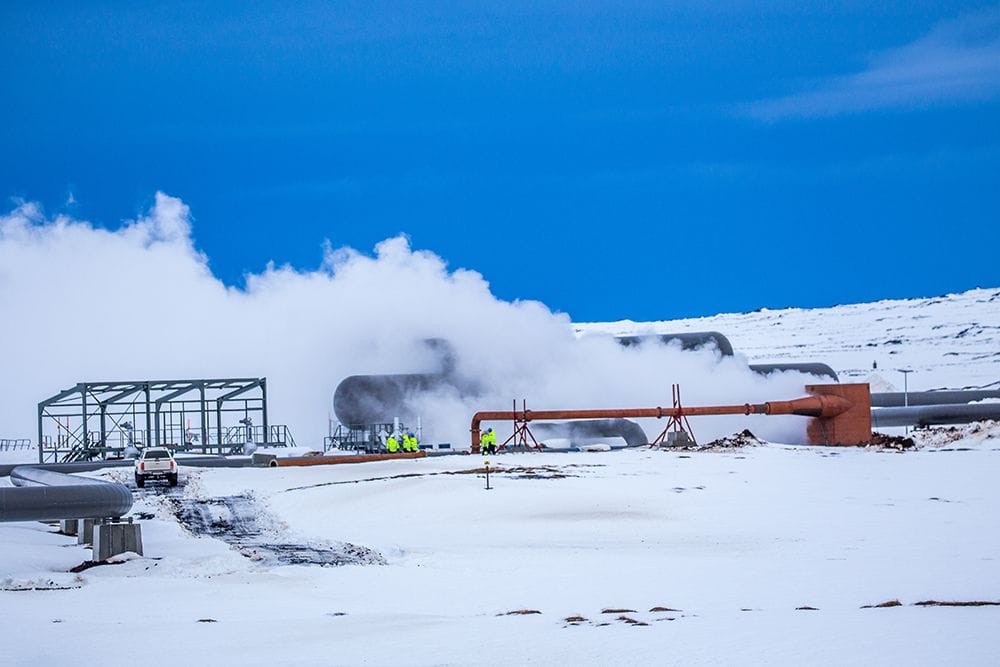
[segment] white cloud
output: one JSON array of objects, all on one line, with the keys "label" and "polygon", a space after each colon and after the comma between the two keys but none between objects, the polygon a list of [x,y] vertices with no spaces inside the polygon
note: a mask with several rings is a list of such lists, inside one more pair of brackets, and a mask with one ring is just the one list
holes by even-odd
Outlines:
[{"label": "white cloud", "polygon": [[775,99],[763,100],[750,105],[750,114],[765,121],[791,117],[823,117],[881,109],[916,108],[991,99],[1000,95],[1000,9],[992,9],[939,24],[928,34],[912,43],[874,55],[865,71],[836,77],[820,82],[813,88]]},{"label": "white cloud", "polygon": [[[272,423],[289,423],[299,443],[317,447],[325,434],[332,393],[341,379],[350,374],[425,371],[422,338],[446,337],[455,348],[459,372],[485,388],[474,401],[450,391],[427,398],[423,422],[428,439],[466,443],[470,416],[477,409],[504,409],[512,399],[525,397],[534,408],[649,406],[668,402],[670,382],[681,382],[689,404],[726,403],[797,397],[802,390],[803,378],[787,374],[766,380],[751,374],[740,359],[718,360],[713,352],[682,353],[670,348],[628,351],[605,339],[576,341],[568,318],[532,301],[504,302],[493,296],[483,276],[471,270],[452,270],[433,252],[413,250],[404,235],[378,243],[373,257],[350,249],[327,248],[319,269],[308,271],[270,264],[263,272],[248,276],[245,289],[228,288],[215,277],[192,241],[190,211],[182,200],[159,193],[150,212],[111,231],[62,215],[49,220],[37,204],[23,203],[0,219],[0,437],[32,437],[38,400],[85,380],[268,376]],[[698,422],[698,435],[705,438],[733,431],[734,422]],[[754,427],[788,434],[789,423],[776,419]],[[801,433],[804,420],[793,419],[792,432]]]}]

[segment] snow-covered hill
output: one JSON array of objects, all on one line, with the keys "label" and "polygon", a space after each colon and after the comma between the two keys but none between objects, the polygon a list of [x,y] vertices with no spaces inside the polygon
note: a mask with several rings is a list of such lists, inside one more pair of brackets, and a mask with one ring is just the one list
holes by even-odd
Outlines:
[{"label": "snow-covered hill", "polygon": [[750,363],[789,362],[825,362],[835,369],[842,382],[872,382],[874,390],[902,390],[902,376],[897,369],[910,368],[909,389],[1000,387],[1000,288],[990,288],[930,298],[890,300],[817,309],[792,308],[777,310],[763,309],[749,313],[653,322],[580,323],[574,326],[579,333],[605,333],[620,334],[719,331],[729,339],[737,354],[743,354]]}]

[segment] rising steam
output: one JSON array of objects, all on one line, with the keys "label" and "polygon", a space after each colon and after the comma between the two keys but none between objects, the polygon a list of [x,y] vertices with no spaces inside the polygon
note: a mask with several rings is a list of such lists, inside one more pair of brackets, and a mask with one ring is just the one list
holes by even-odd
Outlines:
[{"label": "rising steam", "polygon": [[[433,371],[423,339],[447,338],[456,352],[456,373],[475,380],[484,392],[473,402],[448,389],[421,400],[425,440],[467,443],[470,414],[479,409],[506,409],[512,398],[525,397],[534,408],[641,407],[669,404],[671,382],[681,383],[686,404],[712,404],[798,397],[808,377],[788,372],[766,379],[751,373],[741,357],[722,358],[713,350],[688,352],[662,345],[622,348],[607,338],[575,338],[568,317],[533,301],[503,302],[492,295],[485,279],[476,271],[450,268],[433,252],[413,250],[404,235],[380,242],[371,256],[346,248],[325,250],[320,268],[309,271],[274,265],[247,277],[244,289],[227,287],[212,274],[207,257],[194,246],[189,208],[179,199],[158,192],[150,212],[111,231],[62,215],[49,219],[35,203],[21,204],[0,219],[0,437],[33,437],[37,401],[81,381],[268,376],[271,423],[288,423],[300,444],[318,446],[326,432],[331,396],[340,379],[352,374]],[[746,422],[767,438],[800,439],[805,420],[757,418]],[[738,418],[718,418],[693,424],[701,440],[728,433],[745,423]],[[644,425],[652,436],[658,424]]]}]

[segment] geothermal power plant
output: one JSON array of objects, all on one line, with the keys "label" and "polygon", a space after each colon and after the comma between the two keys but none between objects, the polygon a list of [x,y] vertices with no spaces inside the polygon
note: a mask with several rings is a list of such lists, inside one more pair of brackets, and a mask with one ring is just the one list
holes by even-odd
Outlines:
[{"label": "geothermal power plant", "polygon": [[[696,440],[690,419],[713,415],[796,415],[808,420],[805,444],[831,446],[866,445],[872,438],[873,428],[954,424],[1000,418],[1000,402],[979,402],[1000,398],[1000,390],[871,393],[867,383],[839,383],[836,372],[823,362],[750,364],[750,370],[762,376],[790,371],[810,378],[802,396],[775,396],[774,400],[723,405],[684,405],[679,386],[674,385],[672,405],[611,408],[599,405],[580,409],[529,405],[527,399],[513,400],[509,410],[489,405],[469,416],[468,443],[421,443],[419,453],[391,453],[385,448],[389,436],[408,431],[422,432],[422,423],[436,416],[419,412],[422,397],[445,390],[473,404],[484,391],[476,380],[462,376],[453,347],[443,338],[422,340],[437,366],[423,373],[351,375],[338,383],[331,402],[338,424],[330,429],[322,450],[303,457],[255,456],[255,450],[296,447],[290,427],[274,421],[269,412],[267,378],[242,378],[82,382],[38,402],[38,463],[5,466],[0,472],[10,476],[13,486],[0,489],[0,521],[61,520],[67,531],[83,535],[104,534],[101,557],[117,551],[142,550],[138,524],[122,519],[132,507],[132,491],[126,486],[73,474],[101,468],[132,465],[132,459],[145,447],[166,447],[182,455],[186,466],[313,465],[413,458],[417,456],[480,453],[480,431],[488,426],[512,431],[499,445],[500,451],[532,450],[565,451],[599,441],[611,448],[688,445]],[[734,348],[722,333],[706,332],[615,337],[621,347],[667,345],[685,351],[711,349],[720,359],[734,356]],[[656,437],[650,437],[637,420],[660,419]]]}]

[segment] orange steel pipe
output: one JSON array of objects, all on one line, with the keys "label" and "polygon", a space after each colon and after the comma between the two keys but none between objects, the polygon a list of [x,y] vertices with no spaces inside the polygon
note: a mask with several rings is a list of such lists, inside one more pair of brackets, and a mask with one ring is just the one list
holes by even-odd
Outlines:
[{"label": "orange steel pipe", "polygon": [[852,407],[852,403],[842,397],[829,395],[816,395],[788,401],[775,401],[758,404],[670,408],[604,409],[484,411],[473,414],[471,425],[471,444],[473,453],[480,452],[480,424],[485,421],[517,421],[526,422],[535,421],[615,418],[662,418],[667,417],[751,414],[778,415],[795,415],[813,417],[832,418],[845,412]]},{"label": "orange steel pipe", "polygon": [[391,454],[348,455],[303,457],[276,458],[272,463],[274,467],[327,465],[346,464],[401,459],[414,459],[426,457],[426,451],[404,452]]}]

